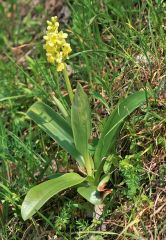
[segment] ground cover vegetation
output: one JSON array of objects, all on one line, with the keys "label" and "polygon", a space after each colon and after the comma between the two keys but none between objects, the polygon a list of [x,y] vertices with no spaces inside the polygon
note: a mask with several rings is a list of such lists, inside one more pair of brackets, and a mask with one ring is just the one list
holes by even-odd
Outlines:
[{"label": "ground cover vegetation", "polygon": [[[166,103],[166,69],[165,64],[166,44],[165,40],[166,28],[166,5],[164,1],[152,0],[145,1],[131,0],[127,1],[119,0],[105,0],[27,1],[10,0],[0,2],[1,29],[0,34],[0,108],[1,112],[0,123],[0,239],[5,240],[32,239],[157,239],[166,239],[166,196],[165,180],[166,168],[165,157],[166,141],[165,137]],[[57,62],[59,69],[53,64],[49,64],[47,60],[54,62],[50,55],[48,60],[43,45],[47,39],[42,37],[46,34],[47,21],[53,16],[58,16],[59,28],[68,34],[67,43],[71,45],[72,53],[68,45],[64,45],[69,59],[65,60],[67,67],[63,75],[64,65]],[[48,197],[42,199],[46,190],[51,186],[56,186]],[[72,91],[66,84],[68,80],[66,75],[69,75]],[[40,190],[37,198],[32,194],[35,189]],[[60,141],[58,137],[63,137],[66,142]],[[39,200],[37,207],[32,204]],[[55,121],[53,125],[49,125],[51,121]],[[39,186],[45,186],[42,190]]]}]

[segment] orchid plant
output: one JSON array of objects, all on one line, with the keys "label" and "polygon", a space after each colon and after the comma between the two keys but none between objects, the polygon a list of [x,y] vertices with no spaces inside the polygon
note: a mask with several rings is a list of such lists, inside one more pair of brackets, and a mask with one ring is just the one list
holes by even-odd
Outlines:
[{"label": "orchid plant", "polygon": [[32,217],[51,197],[68,188],[76,187],[79,194],[88,201],[94,205],[102,204],[106,196],[112,192],[109,183],[111,175],[111,168],[113,164],[112,158],[110,157],[114,152],[119,133],[123,125],[125,119],[137,108],[147,100],[147,92],[143,91],[139,91],[120,101],[120,102],[104,123],[102,131],[97,144],[93,153],[90,150],[92,140],[92,125],[90,103],[87,95],[84,91],[82,86],[78,84],[74,95],[67,73],[65,61],[71,51],[70,44],[66,42],[67,34],[57,30],[59,26],[57,17],[52,17],[51,21],[47,21],[48,25],[46,35],[44,38],[46,42],[45,47],[48,61],[56,66],[58,71],[63,71],[67,89],[71,103],[71,107],[70,111],[66,111],[62,104],[57,100],[60,112],[56,112],[49,106],[42,102],[37,102],[32,105],[26,114],[58,144],[75,160],[78,167],[78,172],[65,173],[53,179],[51,179],[33,187],[29,190],[22,204],[21,211],[23,220],[26,220]]}]

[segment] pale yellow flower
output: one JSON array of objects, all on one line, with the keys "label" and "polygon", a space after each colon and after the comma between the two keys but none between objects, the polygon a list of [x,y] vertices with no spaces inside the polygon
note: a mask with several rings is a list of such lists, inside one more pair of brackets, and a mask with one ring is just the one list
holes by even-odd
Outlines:
[{"label": "pale yellow flower", "polygon": [[62,71],[63,70],[65,66],[64,63],[62,63],[62,62],[58,64],[57,67],[57,71]]},{"label": "pale yellow flower", "polygon": [[65,61],[68,57],[69,54],[72,50],[69,43],[66,42],[66,38],[68,37],[68,34],[61,31],[60,32],[58,31],[59,25],[57,17],[56,16],[51,18],[51,21],[47,21],[47,28],[46,35],[43,37],[46,42],[44,46],[45,51],[46,49],[46,54],[48,62],[56,65],[57,67],[57,71],[61,71],[64,69],[65,65]]}]

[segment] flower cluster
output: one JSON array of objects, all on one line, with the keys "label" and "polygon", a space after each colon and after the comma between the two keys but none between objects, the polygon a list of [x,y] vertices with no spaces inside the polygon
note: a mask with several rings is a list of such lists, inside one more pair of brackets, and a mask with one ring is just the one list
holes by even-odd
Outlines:
[{"label": "flower cluster", "polygon": [[47,28],[46,35],[43,37],[46,42],[44,46],[44,49],[46,49],[46,54],[48,62],[52,63],[57,65],[57,71],[61,71],[63,70],[65,66],[64,64],[65,59],[67,59],[69,54],[72,50],[69,43],[66,42],[67,34],[68,33],[63,33],[62,31],[58,32],[59,25],[57,17],[53,17],[52,16],[51,21],[47,21]]}]

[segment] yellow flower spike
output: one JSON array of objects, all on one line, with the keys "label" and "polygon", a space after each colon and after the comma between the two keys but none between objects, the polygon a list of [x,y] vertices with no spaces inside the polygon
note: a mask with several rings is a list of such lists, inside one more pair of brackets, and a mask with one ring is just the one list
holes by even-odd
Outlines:
[{"label": "yellow flower spike", "polygon": [[47,21],[47,29],[46,34],[43,38],[46,42],[44,46],[44,48],[46,51],[47,58],[48,62],[56,65],[57,69],[57,71],[63,71],[65,67],[65,61],[68,57],[69,54],[72,50],[69,43],[66,42],[66,38],[68,37],[68,34],[63,32],[64,31],[58,31],[59,25],[58,19],[56,16],[51,18],[51,21]]},{"label": "yellow flower spike", "polygon": [[58,18],[56,16],[51,18],[51,21],[47,21],[47,29],[46,34],[43,38],[45,41],[44,48],[46,51],[47,61],[52,64],[55,64],[58,72],[64,71],[63,72],[64,78],[71,103],[72,103],[74,95],[73,92],[68,75],[66,67],[65,60],[69,58],[68,57],[69,54],[72,50],[69,43],[66,42],[66,40],[68,36],[68,34],[58,30],[59,26]]}]

